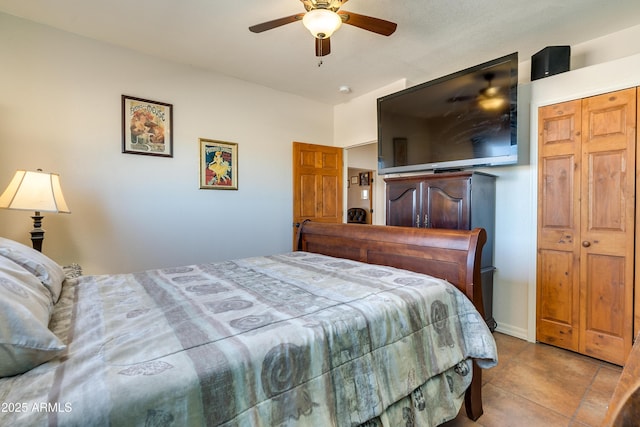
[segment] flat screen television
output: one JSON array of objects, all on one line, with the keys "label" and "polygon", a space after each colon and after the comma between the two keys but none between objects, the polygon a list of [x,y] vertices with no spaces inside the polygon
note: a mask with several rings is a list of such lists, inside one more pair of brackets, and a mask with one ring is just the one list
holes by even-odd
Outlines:
[{"label": "flat screen television", "polygon": [[518,54],[514,53],[380,98],[377,102],[378,126],[378,170],[380,174],[433,170],[437,171],[514,164],[518,162],[517,137],[517,98]]}]

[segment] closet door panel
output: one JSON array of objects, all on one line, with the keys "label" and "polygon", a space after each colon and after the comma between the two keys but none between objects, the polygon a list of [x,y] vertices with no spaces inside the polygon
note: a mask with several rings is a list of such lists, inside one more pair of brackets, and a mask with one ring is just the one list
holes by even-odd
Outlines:
[{"label": "closet door panel", "polygon": [[543,180],[541,190],[542,201],[541,210],[541,225],[545,231],[565,229],[574,229],[576,224],[574,220],[576,213],[574,207],[575,186],[574,177],[574,170],[576,163],[575,156],[571,154],[552,157],[550,156],[543,159],[541,164]]},{"label": "closet door panel", "polygon": [[574,350],[578,350],[578,330],[574,325],[579,316],[579,267],[571,251],[540,250],[538,254],[538,271],[539,277],[537,312],[538,321],[537,325],[537,340],[564,348]]},{"label": "closet door panel", "polygon": [[538,249],[537,272],[537,312],[536,335],[538,340],[575,351],[579,348],[579,326],[580,300],[579,296],[580,272],[579,264],[580,244],[580,166],[582,158],[580,154],[581,136],[581,101],[577,100],[540,108],[538,128],[539,140],[538,183]]},{"label": "closet door panel", "polygon": [[[635,273],[634,288],[634,319],[633,336],[637,336],[640,332],[640,197],[636,195],[636,231],[635,236],[636,241],[635,264],[638,268]],[[640,130],[638,130],[638,124],[640,121],[640,88],[636,88],[636,169],[640,163],[640,150],[637,146],[640,139]],[[640,173],[636,173],[636,192],[640,191]]]},{"label": "closet door panel", "polygon": [[633,308],[635,207],[636,93],[635,88],[583,99],[583,130],[582,153],[581,220],[581,335],[580,352],[622,365],[631,349],[633,338]]},{"label": "closet door panel", "polygon": [[626,303],[626,261],[625,257],[595,254],[589,254],[582,260],[586,274],[583,296],[585,315],[585,323],[581,341],[581,352],[590,356],[605,360],[621,365],[625,362],[627,353],[624,352],[624,342],[629,326],[628,315],[625,309]]}]

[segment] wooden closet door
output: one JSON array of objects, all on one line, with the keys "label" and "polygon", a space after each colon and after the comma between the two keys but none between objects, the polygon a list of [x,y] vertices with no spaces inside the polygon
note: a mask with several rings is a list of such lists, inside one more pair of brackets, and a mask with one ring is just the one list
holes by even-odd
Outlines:
[{"label": "wooden closet door", "polygon": [[579,350],[580,276],[579,260],[580,254],[580,221],[581,111],[581,101],[577,100],[539,108],[538,126],[538,227],[536,336],[539,341],[575,351]]},{"label": "wooden closet door", "polygon": [[[633,336],[635,337],[640,334],[640,197],[636,196],[636,231],[636,244],[635,265],[639,267],[635,274],[634,283],[634,321]],[[636,168],[640,167],[640,150],[637,146],[640,139],[640,131],[638,128],[638,124],[640,121],[640,87],[636,87],[636,100],[637,104],[636,109]],[[640,191],[640,173],[636,173],[636,191]]]},{"label": "wooden closet door", "polygon": [[580,261],[581,271],[580,352],[601,359],[622,365],[631,349],[633,338],[634,241],[635,211],[635,152],[636,130],[636,88],[583,99],[582,106],[582,161]]}]

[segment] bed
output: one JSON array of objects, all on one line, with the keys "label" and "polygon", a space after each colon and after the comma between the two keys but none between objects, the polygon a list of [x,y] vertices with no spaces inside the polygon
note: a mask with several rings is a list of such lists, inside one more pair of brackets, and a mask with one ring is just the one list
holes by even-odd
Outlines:
[{"label": "bed", "polygon": [[486,238],[485,230],[464,231],[307,222],[299,228],[296,252],[123,274],[65,278],[63,269],[48,258],[14,241],[0,239],[0,425],[237,426],[381,426],[438,425],[456,416],[464,400],[468,417],[476,419],[482,414],[481,371],[498,363],[495,342],[483,319],[479,271],[480,252]]}]

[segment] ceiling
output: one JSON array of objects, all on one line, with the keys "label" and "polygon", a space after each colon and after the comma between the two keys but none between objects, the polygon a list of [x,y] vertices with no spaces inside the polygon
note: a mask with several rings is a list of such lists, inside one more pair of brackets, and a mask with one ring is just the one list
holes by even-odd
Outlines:
[{"label": "ceiling", "polygon": [[[331,38],[331,54],[323,58],[321,67],[315,55],[313,38],[300,21],[259,34],[250,33],[248,26],[305,11],[299,0],[58,0],[0,0],[0,11],[67,31],[169,60],[191,65],[333,105],[341,103],[404,78],[412,85],[426,81],[517,51],[521,62],[548,45],[573,45],[640,24],[640,0],[351,0],[343,6],[345,10],[398,23],[398,30],[388,38],[345,24]],[[346,95],[337,90],[344,84],[352,91]]]}]

